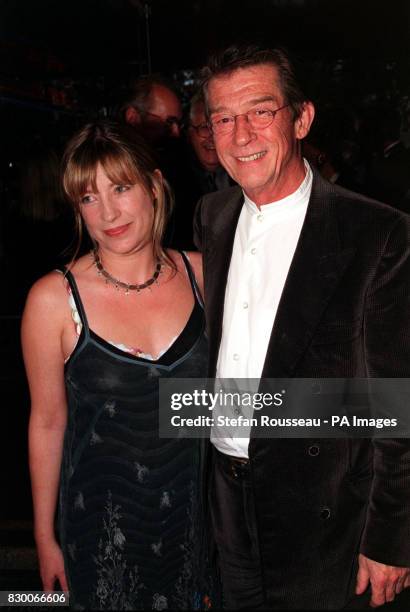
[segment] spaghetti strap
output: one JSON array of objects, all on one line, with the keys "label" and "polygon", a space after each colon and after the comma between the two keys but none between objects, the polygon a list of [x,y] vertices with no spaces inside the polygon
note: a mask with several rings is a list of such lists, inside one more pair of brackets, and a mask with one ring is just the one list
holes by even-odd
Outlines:
[{"label": "spaghetti strap", "polygon": [[199,289],[192,267],[186,254],[184,251],[179,251],[181,255],[185,265],[191,285],[192,290],[195,298],[202,308],[204,308],[204,304]]},{"label": "spaghetti strap", "polygon": [[79,315],[84,332],[88,337],[89,333],[89,328],[88,321],[86,316],[84,307],[82,303],[76,282],[72,273],[64,267],[58,269],[64,274],[71,290],[74,301]]}]

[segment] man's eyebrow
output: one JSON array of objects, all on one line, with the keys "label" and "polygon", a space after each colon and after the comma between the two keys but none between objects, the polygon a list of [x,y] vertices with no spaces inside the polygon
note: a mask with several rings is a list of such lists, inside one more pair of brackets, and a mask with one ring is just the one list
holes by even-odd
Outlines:
[{"label": "man's eyebrow", "polygon": [[[266,102],[273,102],[279,104],[278,98],[276,96],[270,95],[265,95],[267,96],[257,97],[259,98],[254,98],[248,101],[249,106],[251,107],[257,104],[263,103]],[[217,113],[221,112],[225,112],[229,113],[230,112],[228,108],[224,106],[218,106],[220,107],[210,108],[209,110],[209,114]]]},{"label": "man's eyebrow", "polygon": [[265,96],[258,98],[254,99],[250,101],[249,101],[251,105],[254,105],[259,104],[265,102],[273,102],[278,103],[278,101],[277,97],[272,95],[267,95],[269,96]]}]

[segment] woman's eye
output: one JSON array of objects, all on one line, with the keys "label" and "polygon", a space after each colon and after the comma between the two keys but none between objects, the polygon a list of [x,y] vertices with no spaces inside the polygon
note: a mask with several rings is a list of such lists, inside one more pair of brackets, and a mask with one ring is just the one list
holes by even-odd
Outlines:
[{"label": "woman's eye", "polygon": [[115,191],[119,193],[122,193],[129,190],[130,186],[128,185],[116,185],[115,187]]},{"label": "woman's eye", "polygon": [[94,196],[90,195],[91,194],[86,194],[80,199],[80,203],[83,204],[87,204],[91,203],[96,200],[95,199]]}]

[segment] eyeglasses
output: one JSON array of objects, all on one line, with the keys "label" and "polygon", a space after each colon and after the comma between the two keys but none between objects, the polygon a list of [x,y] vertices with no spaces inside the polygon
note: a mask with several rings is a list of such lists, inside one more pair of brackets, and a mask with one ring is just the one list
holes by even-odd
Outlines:
[{"label": "eyeglasses", "polygon": [[212,131],[209,124],[207,123],[202,123],[197,125],[189,124],[189,127],[193,128],[199,136],[205,138],[209,137],[212,133]]},{"label": "eyeglasses", "polygon": [[177,126],[182,129],[183,125],[183,121],[177,117],[173,116],[169,116],[164,119],[164,118],[154,113],[145,110],[144,114],[153,117],[156,121],[167,124],[170,128],[174,125],[178,125]]},{"label": "eyeglasses", "polygon": [[210,119],[210,124],[213,134],[220,135],[229,133],[233,131],[238,117],[245,116],[249,125],[253,129],[264,129],[271,125],[277,112],[289,106],[287,103],[286,105],[274,110],[258,107],[251,109],[245,113],[235,115],[223,114],[215,114],[215,116]]}]

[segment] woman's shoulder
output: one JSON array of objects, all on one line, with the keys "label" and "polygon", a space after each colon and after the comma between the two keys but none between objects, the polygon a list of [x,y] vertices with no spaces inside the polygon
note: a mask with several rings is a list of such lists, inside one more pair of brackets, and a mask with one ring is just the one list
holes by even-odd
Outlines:
[{"label": "woman's shoulder", "polygon": [[[201,253],[194,251],[183,251],[193,272],[201,294],[203,297],[203,280],[202,261],[202,257]],[[174,262],[180,261],[180,265],[178,265],[178,270],[182,272],[185,268],[185,265],[179,252],[172,250],[167,250],[168,254],[170,255]]]},{"label": "woman's shoulder", "polygon": [[56,271],[52,271],[39,279],[34,283],[29,292],[27,297],[23,315],[23,328],[28,327],[33,330],[36,326],[40,326],[46,332],[52,330],[59,329],[66,317],[67,303],[67,291],[65,285],[66,281],[63,273]]},{"label": "woman's shoulder", "polygon": [[58,299],[60,293],[64,287],[65,277],[63,271],[57,270],[53,270],[36,281],[31,288],[28,295],[28,300],[40,300],[53,301]]},{"label": "woman's shoulder", "polygon": [[[185,255],[191,268],[193,269],[195,275],[196,277],[198,272],[202,277],[202,257],[201,253],[194,251],[184,251],[184,255]],[[172,249],[167,249],[167,254],[174,263],[178,271],[185,271],[185,264],[181,254],[179,251]]]},{"label": "woman's shoulder", "polygon": [[90,261],[88,256],[84,256],[62,268],[54,270],[50,272],[36,281],[31,288],[27,296],[26,307],[34,308],[37,307],[61,308],[65,309],[67,301],[67,273],[69,272],[77,277],[81,275],[86,268]]}]

